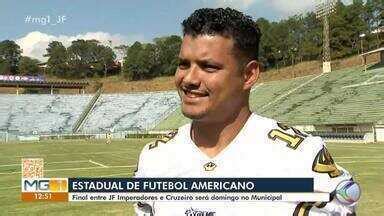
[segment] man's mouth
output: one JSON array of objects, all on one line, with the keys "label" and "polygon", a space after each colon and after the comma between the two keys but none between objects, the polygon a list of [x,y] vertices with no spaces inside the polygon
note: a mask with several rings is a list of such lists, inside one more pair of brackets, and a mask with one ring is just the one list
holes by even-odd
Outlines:
[{"label": "man's mouth", "polygon": [[205,97],[209,95],[207,92],[203,91],[194,90],[190,90],[185,88],[182,88],[182,91],[185,93],[183,94],[190,98],[196,98]]}]

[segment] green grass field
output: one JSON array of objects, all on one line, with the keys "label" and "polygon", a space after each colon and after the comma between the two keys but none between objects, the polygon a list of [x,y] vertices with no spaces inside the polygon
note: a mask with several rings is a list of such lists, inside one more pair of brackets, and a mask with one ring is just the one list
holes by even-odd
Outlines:
[{"label": "green grass field", "polygon": [[[45,164],[45,177],[130,177],[134,171],[138,155],[144,144],[150,141],[150,139],[128,139],[126,140],[115,141],[110,145],[106,145],[104,140],[77,140],[49,141],[18,143],[0,143],[0,215],[82,215],[86,214],[91,215],[133,215],[132,205],[123,203],[92,203],[34,202],[20,202],[20,162],[22,157],[35,157],[44,158]],[[360,184],[363,191],[358,210],[358,215],[380,215],[384,209],[384,187],[380,186],[383,179],[384,144],[342,144],[328,144],[329,148],[335,159],[338,163],[349,170]],[[90,160],[108,167],[104,167],[88,161]]]}]

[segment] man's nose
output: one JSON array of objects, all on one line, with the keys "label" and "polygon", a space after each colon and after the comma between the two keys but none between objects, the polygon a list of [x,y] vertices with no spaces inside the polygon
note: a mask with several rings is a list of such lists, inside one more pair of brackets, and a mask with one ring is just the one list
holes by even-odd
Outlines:
[{"label": "man's nose", "polygon": [[199,86],[200,84],[200,68],[199,70],[198,66],[194,66],[190,67],[185,76],[183,80],[184,84],[184,85],[189,86]]}]

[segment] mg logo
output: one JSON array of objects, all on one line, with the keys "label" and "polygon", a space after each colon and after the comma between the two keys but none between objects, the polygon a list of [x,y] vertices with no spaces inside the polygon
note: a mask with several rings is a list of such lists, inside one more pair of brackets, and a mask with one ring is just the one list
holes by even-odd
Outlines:
[{"label": "mg logo", "polygon": [[67,192],[68,190],[68,183],[67,179],[61,179],[57,178],[57,179],[44,178],[42,179],[22,179],[22,192]]},{"label": "mg logo", "polygon": [[27,191],[49,191],[49,180],[31,180],[25,179],[24,182],[23,189],[25,189]]}]

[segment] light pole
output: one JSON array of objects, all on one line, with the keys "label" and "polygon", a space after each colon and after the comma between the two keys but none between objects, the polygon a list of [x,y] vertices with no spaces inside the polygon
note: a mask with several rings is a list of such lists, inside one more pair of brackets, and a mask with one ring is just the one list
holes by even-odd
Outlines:
[{"label": "light pole", "polygon": [[337,1],[338,0],[320,0],[320,1],[316,6],[316,16],[318,19],[322,19],[323,23],[323,73],[326,73],[331,72],[331,62],[330,47],[329,26],[329,17],[334,11],[335,13],[335,8]]},{"label": "light pole", "polygon": [[279,72],[279,62],[281,54],[281,50],[278,50],[278,54],[277,65],[276,63],[277,67],[277,72]]},{"label": "light pole", "polygon": [[[106,79],[107,75],[107,71],[108,67],[107,69],[107,63],[105,57],[104,60],[104,76]],[[112,50],[113,52],[112,44],[112,40],[108,40],[108,44],[109,46]]]},{"label": "light pole", "polygon": [[294,79],[296,75],[295,74],[294,66],[295,60],[295,53],[297,52],[297,48],[295,47],[294,47],[290,49],[291,54],[292,68],[292,75]]},{"label": "light pole", "polygon": [[363,33],[359,35],[361,43],[360,42],[361,46],[361,50],[362,64],[364,65],[364,69],[365,73],[367,70],[366,57],[367,56],[362,54],[364,54],[363,41],[363,40],[366,35]]},{"label": "light pole", "polygon": [[363,40],[366,35],[363,33],[359,35],[359,36],[361,43],[361,54],[365,53],[364,52],[363,45]]}]

